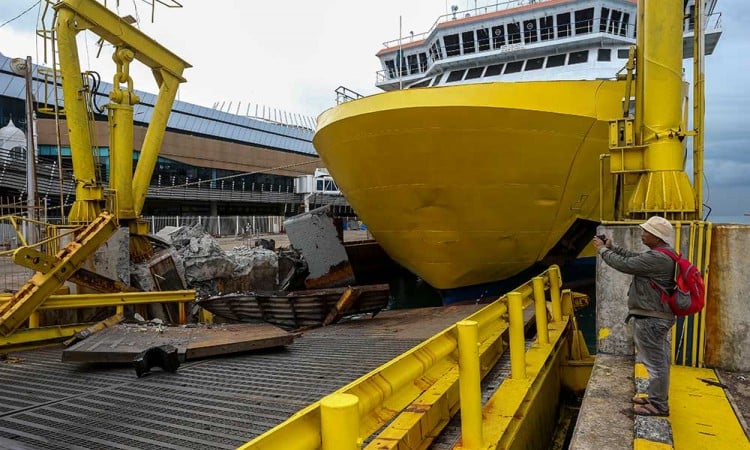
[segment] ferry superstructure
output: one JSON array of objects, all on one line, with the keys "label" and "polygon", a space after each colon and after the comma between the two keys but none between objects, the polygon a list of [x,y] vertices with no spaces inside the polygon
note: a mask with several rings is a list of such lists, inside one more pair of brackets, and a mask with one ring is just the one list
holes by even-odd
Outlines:
[{"label": "ferry superstructure", "polygon": [[[460,288],[509,278],[541,261],[550,262],[577,255],[587,243],[602,213],[600,202],[600,155],[609,152],[609,120],[624,116],[625,82],[616,79],[628,60],[624,56],[635,43],[636,2],[628,0],[549,0],[532,2],[507,2],[441,17],[425,34],[389,42],[378,54],[382,64],[376,85],[387,92],[340,104],[320,115],[313,144],[343,193],[376,238],[391,257],[438,289]],[[710,54],[722,33],[719,14],[709,15],[706,51]],[[684,21],[684,43],[692,43],[692,19],[688,14]],[[708,0],[705,11],[713,12],[717,1]],[[684,45],[683,56],[690,55],[692,45]],[[691,2],[684,2],[685,12],[690,13]]]},{"label": "ferry superstructure", "polygon": [[[636,0],[523,0],[510,1],[440,16],[427,32],[388,41],[377,54],[383,68],[376,73],[376,86],[385,91],[416,87],[439,86],[502,81],[576,80],[611,79],[622,69],[629,55],[629,47],[636,44]],[[706,54],[712,54],[721,36],[721,15],[715,12],[717,0],[706,0],[709,21],[706,33]],[[693,25],[691,13],[695,1],[685,1],[685,12],[689,18],[685,20],[683,58],[692,58]]]}]

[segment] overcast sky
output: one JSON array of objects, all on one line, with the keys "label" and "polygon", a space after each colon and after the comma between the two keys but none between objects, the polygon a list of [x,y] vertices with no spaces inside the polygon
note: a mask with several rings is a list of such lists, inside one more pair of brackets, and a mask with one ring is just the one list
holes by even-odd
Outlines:
[{"label": "overcast sky", "polygon": [[[403,35],[425,32],[453,3],[463,10],[474,6],[474,1],[416,0],[381,0],[377,2],[363,2],[355,0],[298,0],[276,1],[218,0],[179,0],[183,8],[156,7],[155,20],[151,24],[151,7],[142,0],[119,0],[121,15],[130,14],[138,18],[142,30],[194,66],[184,74],[189,81],[180,88],[178,99],[211,107],[216,102],[242,102],[241,113],[257,104],[314,117],[335,104],[334,91],[340,84],[362,94],[375,93],[375,72],[380,69],[375,53],[382,48],[382,42],[399,38],[399,16]],[[723,35],[715,53],[707,59],[707,121],[706,150],[707,202],[713,209],[713,216],[739,216],[750,211],[750,115],[745,110],[750,103],[750,26],[750,1],[720,0],[717,10],[722,13]],[[0,27],[0,52],[11,57],[31,55],[37,63],[43,63],[43,53],[34,35],[41,9],[37,6],[20,18]],[[82,68],[96,70],[111,83],[111,48],[105,48],[100,58],[96,58],[95,37],[87,33],[80,33]],[[0,25],[39,2],[34,0],[0,0]],[[133,76],[136,89],[155,92],[155,85],[149,72],[135,65]],[[118,0],[108,0],[109,6],[115,5]],[[685,62],[689,73],[691,59]],[[480,6],[489,2],[477,1]]]}]

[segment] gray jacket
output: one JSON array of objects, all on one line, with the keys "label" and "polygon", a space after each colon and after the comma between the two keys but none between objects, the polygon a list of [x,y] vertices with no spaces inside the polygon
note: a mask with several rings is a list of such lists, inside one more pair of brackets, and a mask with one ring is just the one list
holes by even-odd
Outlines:
[{"label": "gray jacket", "polygon": [[[628,304],[629,314],[670,319],[674,319],[674,315],[667,304],[661,302],[661,293],[650,284],[651,279],[660,286],[668,290],[674,289],[675,264],[669,256],[652,250],[642,253],[634,252],[617,247],[610,249],[602,246],[598,251],[604,262],[613,268],[621,272],[634,275],[628,293]],[[670,246],[666,248],[673,252],[675,251]]]}]

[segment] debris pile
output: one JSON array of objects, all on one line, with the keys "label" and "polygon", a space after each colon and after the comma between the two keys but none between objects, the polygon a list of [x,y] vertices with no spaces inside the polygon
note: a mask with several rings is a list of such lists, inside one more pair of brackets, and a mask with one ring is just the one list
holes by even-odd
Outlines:
[{"label": "debris pile", "polygon": [[189,288],[195,289],[200,297],[232,292],[254,290],[272,290],[278,287],[278,257],[275,252],[262,247],[237,247],[230,251],[224,251],[216,239],[204,231],[200,224],[189,227],[165,227],[156,234],[173,246],[176,255],[175,264],[184,267],[184,278]]}]

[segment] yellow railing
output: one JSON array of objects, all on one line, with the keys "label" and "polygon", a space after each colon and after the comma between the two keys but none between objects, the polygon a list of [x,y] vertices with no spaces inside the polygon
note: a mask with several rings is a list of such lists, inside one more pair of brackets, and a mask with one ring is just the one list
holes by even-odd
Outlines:
[{"label": "yellow railing", "polygon": [[[571,320],[572,310],[572,293],[568,290],[562,291],[559,267],[553,266],[539,276],[393,360],[295,414],[291,418],[241,447],[245,449],[358,449],[366,439],[372,438],[366,448],[426,448],[459,408],[462,412],[463,448],[495,448],[507,433],[513,434],[519,427],[509,427],[515,414],[497,417],[498,408],[482,411],[479,380],[494,366],[506,349],[510,347],[511,379],[526,386],[515,394],[518,402],[509,402],[519,409],[538,375],[548,372],[550,365],[545,363],[561,348],[562,336]],[[535,302],[537,341],[527,352],[524,334],[524,307]],[[548,322],[548,305],[552,320]],[[545,299],[549,291],[550,303]]]},{"label": "yellow railing", "polygon": [[[125,305],[138,305],[154,303],[177,303],[178,309],[179,323],[185,324],[186,320],[185,304],[195,299],[195,290],[182,290],[180,291],[77,294],[51,295],[29,316],[27,327],[18,329],[7,336],[0,336],[0,354],[57,342],[91,326],[95,323],[85,323],[49,326],[40,326],[40,320],[39,313],[44,311],[104,307],[115,307],[117,313],[122,313]],[[0,294],[0,308],[11,299],[11,294]]]}]

